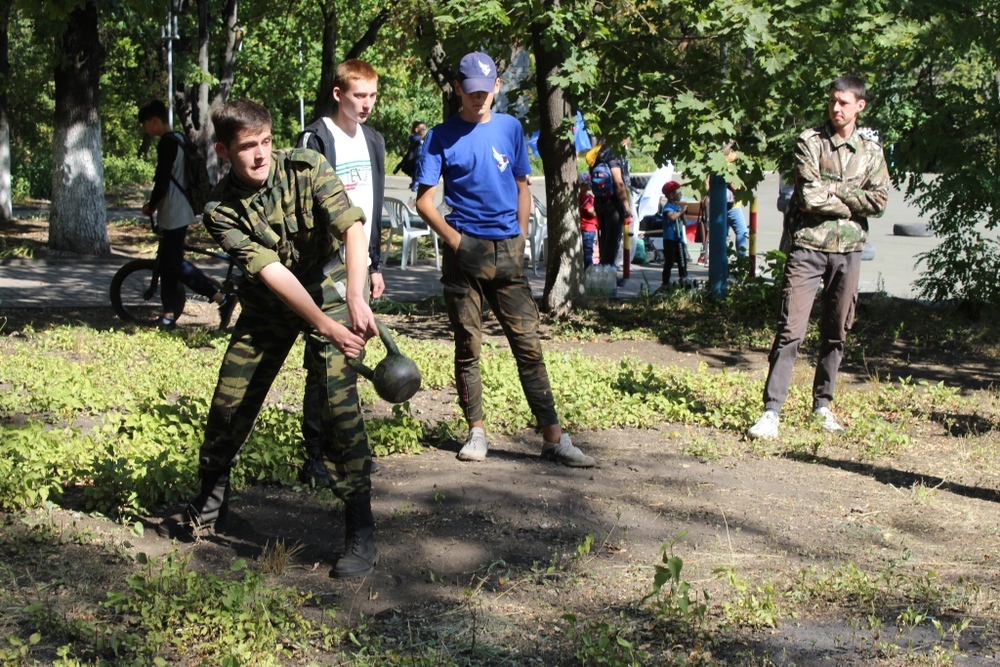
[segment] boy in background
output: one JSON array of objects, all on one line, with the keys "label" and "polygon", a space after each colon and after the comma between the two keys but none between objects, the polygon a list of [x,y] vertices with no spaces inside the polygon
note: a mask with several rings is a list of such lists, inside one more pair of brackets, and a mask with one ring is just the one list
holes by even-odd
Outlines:
[{"label": "boy in background", "polygon": [[675,261],[677,261],[679,282],[683,283],[687,278],[687,253],[684,223],[684,207],[680,204],[681,198],[681,185],[675,181],[669,181],[662,187],[662,192],[668,201],[662,207],[664,260],[661,289],[667,289],[670,284],[670,275]]}]

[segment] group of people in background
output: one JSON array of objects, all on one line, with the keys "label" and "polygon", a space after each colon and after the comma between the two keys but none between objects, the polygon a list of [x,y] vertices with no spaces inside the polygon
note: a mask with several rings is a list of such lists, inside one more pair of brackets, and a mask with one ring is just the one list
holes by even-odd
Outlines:
[{"label": "group of people in background", "polygon": [[[212,193],[201,217],[212,238],[240,265],[247,277],[238,294],[242,307],[220,369],[198,458],[199,491],[181,511],[163,520],[157,531],[166,538],[186,537],[223,521],[229,510],[231,469],[297,336],[305,335],[306,384],[302,416],[307,478],[330,487],[344,505],[345,544],[329,575],[354,579],[371,573],[379,561],[371,502],[373,463],[358,400],[357,376],[347,360],[358,358],[377,329],[369,301],[388,289],[382,276],[380,217],[385,184],[385,144],[381,135],[365,125],[378,99],[378,75],[368,63],[351,59],[339,65],[332,90],[336,112],[307,126],[294,149],[272,150],[271,114],[254,100],[235,99],[214,110],[215,150],[231,167]],[[470,462],[484,461],[490,445],[484,422],[480,366],[483,309],[487,303],[502,326],[517,364],[521,386],[542,436],[541,458],[577,468],[597,466],[562,430],[541,347],[538,311],[524,272],[525,241],[531,204],[527,150],[520,120],[491,110],[501,84],[493,59],[477,51],[460,59],[454,84],[463,104],[459,113],[427,133],[425,124],[415,122],[401,169],[410,176],[418,214],[445,241],[441,278],[447,312],[454,334],[454,370],[458,399],[469,430],[456,458]],[[870,217],[881,215],[887,202],[889,177],[880,144],[855,126],[868,98],[863,80],[847,75],[832,82],[828,98],[829,122],[800,135],[795,152],[795,189],[784,218],[789,252],[781,290],[781,305],[764,394],[764,412],[748,431],[749,438],[776,438],[793,365],[819,285],[824,285],[819,358],[813,385],[813,410],[824,431],[844,430],[829,407],[857,295],[860,260]],[[586,156],[590,171],[581,179],[580,201],[585,263],[592,263],[595,235],[601,264],[616,264],[624,226],[634,221],[626,141],[619,154],[601,143]],[[162,271],[169,280],[185,283],[226,305],[182,260],[184,230],[196,218],[191,206],[183,208],[179,143],[171,139],[161,104],[144,106],[139,117],[146,133],[160,137],[155,187],[144,212],[160,211]],[[686,277],[683,185],[669,180],[663,187],[664,283],[677,262],[681,279]],[[746,226],[732,190],[726,218],[736,234],[737,252],[747,253]],[[172,303],[165,282],[163,323],[170,319]],[[446,215],[438,208],[437,193],[442,180]]]},{"label": "group of people in background", "polygon": [[[156,531],[166,538],[188,538],[209,527],[219,527],[229,513],[231,469],[296,338],[304,334],[306,379],[303,413],[304,477],[329,487],[344,504],[345,547],[335,556],[330,577],[349,579],[370,575],[379,561],[371,502],[372,457],[358,400],[357,375],[347,361],[358,358],[377,329],[369,300],[383,294],[380,217],[385,181],[384,139],[365,125],[377,100],[378,73],[365,62],[350,59],[339,65],[332,90],[336,112],[307,126],[294,149],[272,150],[271,116],[265,107],[249,99],[232,100],[213,111],[216,153],[231,166],[210,196],[202,217],[208,233],[246,272],[239,296],[242,307],[220,369],[198,457],[199,491],[181,510],[163,520]],[[531,172],[519,120],[490,110],[500,84],[493,59],[476,51],[460,61],[454,86],[462,99],[461,112],[425,135],[423,123],[414,124],[410,147],[420,144],[412,175],[418,213],[445,243],[442,277],[448,314],[454,331],[454,364],[458,399],[470,431],[456,456],[460,461],[482,462],[490,449],[483,413],[480,367],[483,306],[488,302],[507,336],[527,400],[542,436],[540,458],[576,468],[594,468],[597,460],[581,451],[561,429],[539,337],[539,314],[524,273],[525,236],[531,202],[526,176]],[[441,179],[450,212],[443,216],[434,199]]]}]

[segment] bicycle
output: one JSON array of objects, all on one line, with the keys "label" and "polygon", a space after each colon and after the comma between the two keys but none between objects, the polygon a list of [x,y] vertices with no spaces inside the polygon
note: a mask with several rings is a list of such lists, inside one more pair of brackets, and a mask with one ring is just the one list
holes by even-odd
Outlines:
[{"label": "bicycle", "polygon": [[[154,325],[156,317],[162,309],[158,259],[135,259],[126,263],[117,271],[112,280],[110,290],[111,303],[117,315],[124,321],[141,325]],[[184,249],[186,253],[192,253],[228,262],[225,278],[221,283],[217,282],[218,289],[225,295],[233,297],[232,306],[224,310],[220,310],[220,329],[227,328],[238,299],[236,290],[243,278],[242,269],[231,257],[223,253],[199,248],[185,244]],[[180,305],[175,315],[180,316],[186,304],[185,286],[181,283],[180,288]]]}]

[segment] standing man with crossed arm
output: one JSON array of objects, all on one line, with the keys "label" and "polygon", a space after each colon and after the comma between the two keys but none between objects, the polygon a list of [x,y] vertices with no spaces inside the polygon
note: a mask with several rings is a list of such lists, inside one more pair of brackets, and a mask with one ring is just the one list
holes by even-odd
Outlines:
[{"label": "standing man with crossed arm", "polygon": [[764,412],[746,433],[750,439],[774,439],[779,435],[779,412],[787,396],[794,363],[806,330],[818,287],[823,285],[819,356],[813,383],[813,415],[825,432],[838,433],[844,431],[830,407],[848,330],[853,324],[857,299],[861,257],[868,231],[868,216],[882,216],[888,197],[889,176],[882,148],[870,132],[856,128],[858,116],[867,106],[867,92],[863,80],[849,74],[835,79],[829,89],[828,104],[829,122],[805,132],[798,139],[795,152],[795,189],[785,213],[783,245],[790,243],[782,287],[777,330],[769,358],[770,365],[764,391]]}]

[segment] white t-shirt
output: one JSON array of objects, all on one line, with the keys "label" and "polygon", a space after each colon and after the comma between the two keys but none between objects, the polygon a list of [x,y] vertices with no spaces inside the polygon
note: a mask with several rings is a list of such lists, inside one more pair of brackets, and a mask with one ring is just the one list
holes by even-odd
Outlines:
[{"label": "white t-shirt", "polygon": [[324,117],[324,121],[334,137],[337,164],[335,170],[337,175],[344,185],[346,192],[352,204],[361,208],[365,216],[364,232],[366,240],[371,238],[373,220],[374,190],[372,163],[364,133],[359,125],[354,137],[350,137],[328,117]]}]

